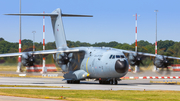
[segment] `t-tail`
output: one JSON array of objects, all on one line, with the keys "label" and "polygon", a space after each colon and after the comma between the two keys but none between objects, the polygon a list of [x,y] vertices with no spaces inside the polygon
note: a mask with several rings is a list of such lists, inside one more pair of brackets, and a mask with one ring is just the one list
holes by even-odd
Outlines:
[{"label": "t-tail", "polygon": [[66,38],[63,25],[62,18],[63,17],[94,17],[90,15],[82,15],[66,14],[62,14],[61,9],[59,8],[55,10],[51,13],[47,13],[33,14],[4,14],[7,15],[13,15],[28,16],[50,16],[51,18],[52,25],[53,29],[53,33],[55,38],[56,47],[57,49],[60,48],[68,48],[66,40]]}]

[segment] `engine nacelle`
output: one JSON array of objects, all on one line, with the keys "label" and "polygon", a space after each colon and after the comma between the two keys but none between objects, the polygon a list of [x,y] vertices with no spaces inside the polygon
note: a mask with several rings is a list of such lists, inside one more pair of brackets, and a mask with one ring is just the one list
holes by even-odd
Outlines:
[{"label": "engine nacelle", "polygon": [[34,66],[35,60],[35,58],[33,54],[31,53],[25,53],[27,54],[23,54],[22,57],[22,64],[25,66],[29,66],[27,67]]},{"label": "engine nacelle", "polygon": [[161,55],[157,55],[154,60],[154,65],[158,68],[168,68],[166,67],[170,65],[170,63],[167,58]]},{"label": "engine nacelle", "polygon": [[142,56],[141,56],[137,53],[130,53],[129,56],[129,64],[132,66],[138,65],[139,67],[140,63],[143,64],[142,61]]}]

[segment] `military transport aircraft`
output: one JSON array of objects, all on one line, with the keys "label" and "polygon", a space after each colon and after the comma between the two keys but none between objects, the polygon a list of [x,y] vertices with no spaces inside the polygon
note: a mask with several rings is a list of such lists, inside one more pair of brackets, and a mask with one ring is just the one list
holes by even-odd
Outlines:
[{"label": "military transport aircraft", "polygon": [[[65,74],[64,75],[64,80],[67,80],[67,83],[80,83],[80,80],[83,80],[88,78],[93,79],[99,80],[100,85],[101,84],[117,84],[120,79],[119,78],[124,76],[128,73],[129,64],[131,65],[135,65],[139,66],[141,62],[143,57],[154,57],[154,65],[158,67],[159,68],[167,68],[168,64],[170,66],[169,59],[176,59],[180,60],[180,58],[176,57],[165,56],[139,52],[129,51],[127,50],[117,49],[109,47],[82,47],[68,48],[65,35],[62,21],[62,17],[93,17],[90,15],[80,15],[66,14],[62,14],[61,9],[58,8],[51,13],[29,14],[5,14],[7,15],[11,15],[32,16],[50,16],[52,21],[53,33],[55,38],[56,48],[58,49],[48,50],[36,51],[32,52],[10,53],[4,54],[0,54],[0,57],[21,56],[22,56],[22,64],[25,66],[33,66],[35,61],[34,55],[40,54],[44,55],[49,54],[53,54],[54,58],[56,62]],[[126,55],[124,54],[129,54],[127,59]]]}]

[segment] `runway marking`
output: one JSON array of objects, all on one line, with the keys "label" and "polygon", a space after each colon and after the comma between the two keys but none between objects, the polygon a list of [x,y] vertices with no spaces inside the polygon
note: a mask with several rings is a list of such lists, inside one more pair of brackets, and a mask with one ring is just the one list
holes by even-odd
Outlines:
[{"label": "runway marking", "polygon": [[132,76],[128,77],[124,76],[126,77],[122,77],[119,79],[180,79],[180,76],[148,76],[134,77]]}]

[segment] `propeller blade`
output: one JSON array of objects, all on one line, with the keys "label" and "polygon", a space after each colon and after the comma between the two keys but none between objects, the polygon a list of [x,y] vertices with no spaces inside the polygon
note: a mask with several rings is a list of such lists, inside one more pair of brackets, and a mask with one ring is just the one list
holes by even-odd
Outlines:
[{"label": "propeller blade", "polygon": [[170,75],[171,73],[168,67],[167,66],[167,70],[166,75]]},{"label": "propeller blade", "polygon": [[160,68],[162,69],[157,72],[161,75],[162,75],[164,70],[164,68]]},{"label": "propeller blade", "polygon": [[140,63],[144,66],[143,62],[141,60]]}]

